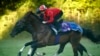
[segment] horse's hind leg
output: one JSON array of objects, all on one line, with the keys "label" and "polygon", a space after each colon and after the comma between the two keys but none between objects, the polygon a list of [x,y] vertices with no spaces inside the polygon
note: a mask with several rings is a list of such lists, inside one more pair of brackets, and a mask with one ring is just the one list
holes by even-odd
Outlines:
[{"label": "horse's hind leg", "polygon": [[65,43],[60,44],[60,46],[57,52],[54,56],[58,56],[61,52],[62,53],[67,42]]},{"label": "horse's hind leg", "polygon": [[24,48],[32,44],[34,42],[32,41],[26,43],[25,44],[20,50],[18,54],[18,56],[21,56],[22,51],[23,53]]},{"label": "horse's hind leg", "polygon": [[79,52],[81,56],[83,56],[83,52],[86,52],[88,55],[88,53],[85,47],[81,44],[79,44],[78,49]]},{"label": "horse's hind leg", "polygon": [[79,44],[78,51],[79,49],[81,53],[82,52],[81,56],[83,56],[83,52],[85,52],[88,56],[92,56],[93,55],[89,53],[85,47],[81,44]]},{"label": "horse's hind leg", "polygon": [[74,52],[74,56],[78,56],[78,54],[77,45],[72,44],[73,52]]},{"label": "horse's hind leg", "polygon": [[80,35],[75,34],[71,36],[73,37],[70,38],[70,42],[72,45],[73,50],[74,54],[74,56],[78,56],[78,49],[77,49],[80,41],[80,37],[81,39]]},{"label": "horse's hind leg", "polygon": [[81,44],[79,44],[78,49],[79,53],[80,51],[81,56],[83,56],[83,52],[85,52],[88,56],[92,56],[92,54],[88,53],[87,49]]}]

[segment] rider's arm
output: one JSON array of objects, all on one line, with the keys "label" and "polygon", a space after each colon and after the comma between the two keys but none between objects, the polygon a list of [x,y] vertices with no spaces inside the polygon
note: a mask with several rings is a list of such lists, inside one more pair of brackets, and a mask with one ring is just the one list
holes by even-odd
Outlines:
[{"label": "rider's arm", "polygon": [[46,14],[49,16],[49,21],[48,19],[47,23],[52,23],[54,20],[53,13],[54,12],[50,11]]}]

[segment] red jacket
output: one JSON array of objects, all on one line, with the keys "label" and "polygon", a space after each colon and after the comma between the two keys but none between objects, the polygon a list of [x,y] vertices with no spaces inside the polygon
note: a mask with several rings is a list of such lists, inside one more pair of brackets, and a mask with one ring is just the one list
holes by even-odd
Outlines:
[{"label": "red jacket", "polygon": [[54,21],[54,17],[58,14],[60,14],[58,13],[62,10],[55,8],[49,8],[45,10],[44,15],[44,20],[48,22],[46,23],[53,23]]}]

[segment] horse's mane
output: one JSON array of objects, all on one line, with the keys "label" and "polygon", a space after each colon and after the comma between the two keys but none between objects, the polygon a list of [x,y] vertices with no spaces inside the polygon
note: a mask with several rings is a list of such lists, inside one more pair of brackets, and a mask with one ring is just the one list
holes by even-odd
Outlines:
[{"label": "horse's mane", "polygon": [[31,11],[30,11],[26,13],[32,15],[32,19],[35,21],[32,22],[35,22],[35,25],[36,23],[39,28],[38,24],[39,25],[40,25],[44,27],[46,29],[44,30],[49,29],[51,29],[46,25],[48,24],[44,24],[41,22],[41,18]]},{"label": "horse's mane", "polygon": [[34,16],[38,19],[40,18],[36,15],[36,14],[31,11],[27,12],[31,14]]},{"label": "horse's mane", "polygon": [[[30,11],[28,11],[24,16],[24,18],[29,19],[31,15],[32,18],[30,19],[33,19],[32,22],[35,18],[38,23],[42,23],[40,19],[34,12]],[[28,17],[27,18],[27,16],[28,16]]]}]

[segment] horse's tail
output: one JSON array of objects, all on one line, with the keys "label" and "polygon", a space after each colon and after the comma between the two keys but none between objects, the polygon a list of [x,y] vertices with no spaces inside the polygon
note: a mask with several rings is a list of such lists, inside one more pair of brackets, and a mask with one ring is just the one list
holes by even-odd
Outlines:
[{"label": "horse's tail", "polygon": [[83,35],[82,36],[86,37],[92,41],[92,42],[97,43],[100,41],[100,35],[96,36],[94,35],[92,30],[83,28],[82,27],[83,31]]}]

